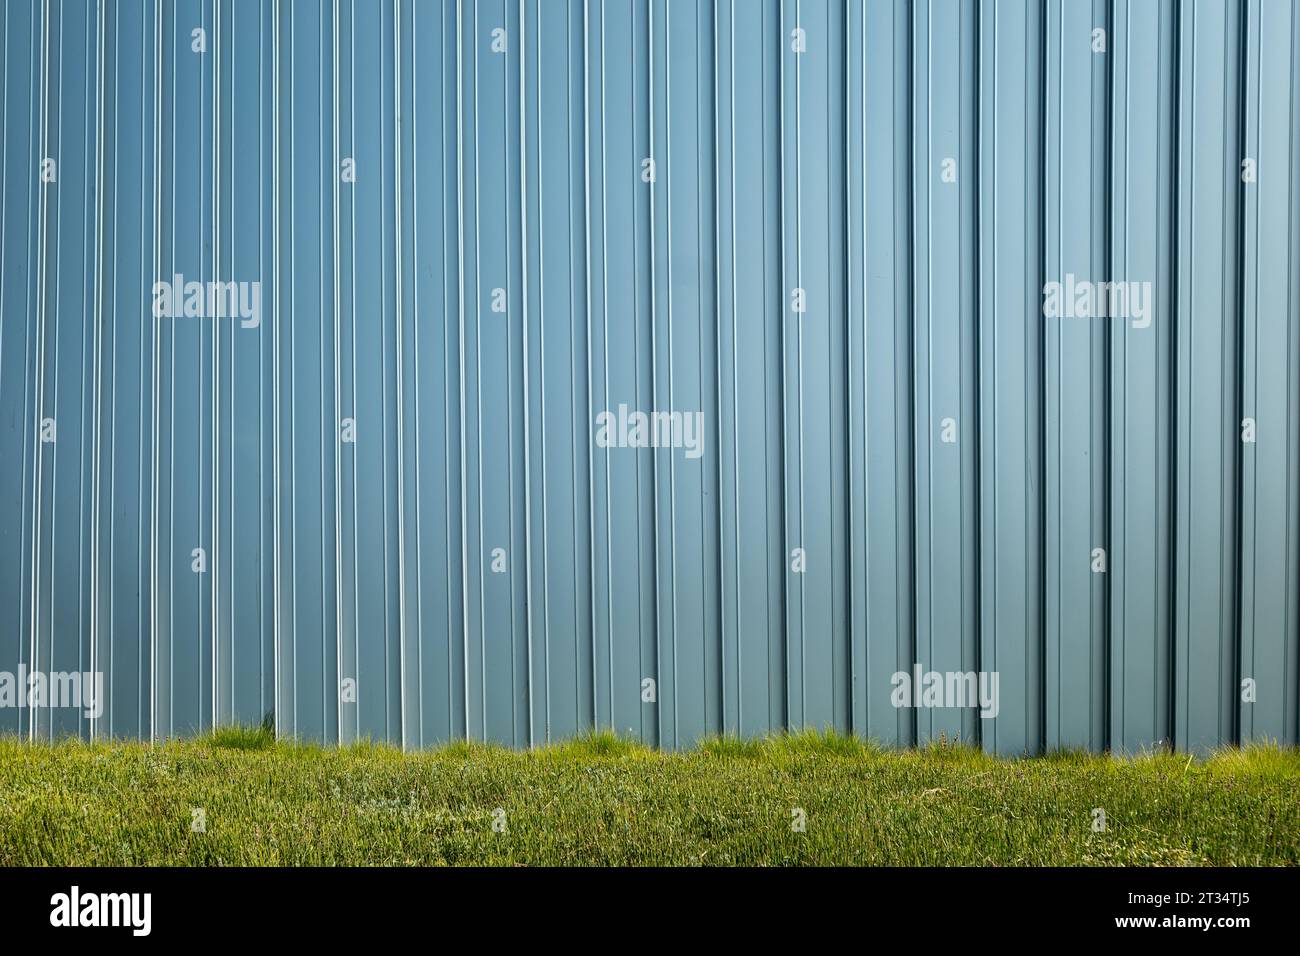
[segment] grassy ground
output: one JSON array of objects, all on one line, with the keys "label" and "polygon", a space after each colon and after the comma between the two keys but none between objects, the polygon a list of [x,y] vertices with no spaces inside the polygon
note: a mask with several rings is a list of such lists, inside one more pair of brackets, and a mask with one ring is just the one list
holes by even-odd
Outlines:
[{"label": "grassy ground", "polygon": [[[1226,752],[1203,762],[1166,754],[1124,760],[1075,754],[1003,762],[963,748],[935,747],[919,752],[885,752],[851,739],[810,734],[753,743],[716,739],[689,753],[663,754],[604,735],[527,753],[463,744],[432,752],[404,754],[388,747],[323,748],[276,743],[263,731],[231,729],[199,741],[151,746],[137,743],[33,745],[0,738],[0,865],[605,864],[1165,865],[1300,864],[1300,753],[1269,748]],[[1105,832],[1093,832],[1094,807],[1105,811]],[[796,807],[807,815],[803,833],[794,828]],[[203,832],[195,832],[196,810],[202,809]]]}]

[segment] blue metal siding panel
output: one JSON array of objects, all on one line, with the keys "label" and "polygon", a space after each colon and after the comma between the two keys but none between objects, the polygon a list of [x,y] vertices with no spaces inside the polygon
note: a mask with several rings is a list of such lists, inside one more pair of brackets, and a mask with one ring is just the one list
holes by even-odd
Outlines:
[{"label": "blue metal siding panel", "polygon": [[[849,535],[849,564],[860,571],[849,575],[853,727],[892,744],[912,741],[912,713],[890,704],[890,685],[867,677],[910,667],[913,570],[911,544],[911,373],[909,256],[905,254],[911,225],[907,141],[909,74],[907,8],[903,5],[849,5],[849,167],[864,173],[847,178],[848,335]],[[877,37],[894,37],[889,45],[868,42]]]},{"label": "blue metal siding panel", "polygon": [[718,7],[718,199],[720,420],[718,444],[721,486],[731,491],[720,500],[723,660],[723,725],[746,734],[760,733],[784,722],[784,588],[788,567],[782,525],[780,346],[786,306],[779,262],[780,192],[773,186],[780,174],[778,112],[750,108],[754,94],[773,102],[779,89],[779,61],[783,44],[778,4],[768,1],[757,11],[737,2]]},{"label": "blue metal siding panel", "polygon": [[1172,72],[1174,4],[1126,2],[1115,7],[1112,147],[1110,269],[1115,278],[1152,282],[1154,315],[1150,328],[1112,333],[1109,352],[1111,418],[1109,539],[1112,543],[1110,575],[1110,733],[1113,746],[1133,751],[1169,738],[1170,594],[1170,473],[1171,381],[1170,346],[1171,200],[1168,187],[1171,175],[1173,118],[1170,113]]},{"label": "blue metal siding panel", "polygon": [[1235,559],[1238,499],[1234,492],[1238,430],[1236,370],[1239,359],[1237,301],[1238,95],[1240,38],[1239,9],[1236,3],[1199,3],[1179,9],[1179,158],[1176,172],[1178,237],[1175,317],[1177,350],[1176,511],[1175,739],[1194,747],[1212,745],[1233,735]]},{"label": "blue metal siding panel", "polygon": [[1294,4],[1264,4],[1248,9],[1245,25],[1245,156],[1255,160],[1259,182],[1244,198],[1242,249],[1243,259],[1241,416],[1257,419],[1257,442],[1242,445],[1241,480],[1242,505],[1240,674],[1257,682],[1258,700],[1240,706],[1240,733],[1243,739],[1276,737],[1278,728],[1296,724],[1297,574],[1296,496],[1300,491],[1296,433],[1297,335],[1294,318],[1294,271],[1288,275],[1288,256],[1295,257],[1295,98],[1291,56],[1300,33]]},{"label": "blue metal siding panel", "polygon": [[[1106,546],[1099,527],[1099,491],[1104,467],[1100,425],[1104,422],[1102,348],[1104,332],[1099,321],[1045,321],[1046,545],[1047,588],[1046,741],[1049,747],[1101,747],[1099,724],[1102,715],[1099,655],[1105,638],[1104,622],[1097,613],[1106,578],[1091,569],[1093,549]],[[1097,22],[1094,10],[1088,4],[1049,0],[1046,10],[1046,94],[1049,101],[1045,134],[1045,280],[1069,286],[1070,276],[1093,279],[1106,272],[1098,254],[1100,203],[1096,202],[1099,166],[1104,162],[1105,98],[1096,81],[1103,62],[1085,41]]]},{"label": "blue metal siding panel", "polygon": [[[915,5],[913,31],[913,52],[913,290],[916,589],[916,660],[924,671],[966,671],[974,667],[973,522],[973,452],[977,441],[965,432],[975,421],[973,385],[975,287],[970,243],[977,169],[970,131],[975,86],[973,4],[953,2]],[[949,739],[972,739],[971,712],[928,709],[917,713],[919,741],[944,735]]]},{"label": "blue metal siding panel", "polygon": [[981,124],[978,157],[980,412],[989,425],[979,432],[980,488],[980,658],[982,666],[1001,674],[999,716],[983,721],[983,741],[995,752],[1022,753],[1040,747],[1041,590],[1042,426],[1040,406],[1042,326],[1038,319],[1040,212],[1042,186],[1038,150],[1043,61],[1038,41],[1042,28],[1042,11],[1036,3],[985,5],[980,9],[980,116],[988,119]]},{"label": "blue metal siding panel", "polygon": [[[0,671],[104,671],[103,716],[52,706],[0,706],[0,732],[42,735],[171,737],[273,712],[280,733],[334,742],[369,736],[417,747],[464,736],[530,746],[600,726],[673,747],[709,734],[823,725],[901,745],[947,736],[1011,754],[1065,746],[1134,750],[1171,741],[1182,749],[1300,734],[1300,129],[1300,17],[1289,2],[1212,0],[718,0],[253,3],[31,0],[3,10],[0,353]],[[893,706],[893,673],[920,669],[999,672],[999,713]],[[188,281],[260,281],[262,318],[153,318],[154,283],[180,274]],[[1150,282],[1149,322],[1044,317],[1045,282]],[[597,416],[620,410],[701,414],[704,452],[599,447]]]}]

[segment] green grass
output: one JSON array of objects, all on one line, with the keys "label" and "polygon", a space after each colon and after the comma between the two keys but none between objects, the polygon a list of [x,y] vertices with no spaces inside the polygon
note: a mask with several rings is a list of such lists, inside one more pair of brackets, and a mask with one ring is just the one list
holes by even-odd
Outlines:
[{"label": "green grass", "polygon": [[[1002,761],[966,747],[946,746],[896,753],[852,738],[812,732],[757,741],[718,737],[684,753],[662,753],[604,732],[527,753],[467,742],[419,754],[367,743],[336,749],[276,742],[268,728],[224,728],[201,740],[153,745],[126,742],[35,744],[0,737],[0,865],[606,864],[1163,865],[1300,864],[1300,752],[1267,747],[1221,752],[1203,761],[1161,752],[1124,759],[1072,753]],[[1093,832],[1093,807],[1105,810],[1107,829]],[[804,833],[791,828],[795,807],[807,813]],[[195,807],[204,812],[205,831],[192,831]],[[492,828],[504,809],[504,833]]]},{"label": "green grass", "polygon": [[264,750],[272,748],[276,742],[273,728],[265,725],[257,726],[235,725],[216,729],[204,741],[215,747],[238,750]]}]

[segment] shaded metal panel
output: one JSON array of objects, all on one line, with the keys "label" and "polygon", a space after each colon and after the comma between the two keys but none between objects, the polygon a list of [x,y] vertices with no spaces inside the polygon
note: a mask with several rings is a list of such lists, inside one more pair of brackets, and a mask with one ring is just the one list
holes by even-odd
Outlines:
[{"label": "shaded metal panel", "polygon": [[[35,736],[173,736],[272,713],[281,734],[335,742],[370,737],[417,747],[462,737],[535,745],[599,726],[672,747],[713,734],[823,725],[903,745],[945,736],[1004,753],[1297,739],[1300,716],[1300,204],[1300,17],[1290,2],[1083,0],[687,0],[275,3],[33,0],[4,6],[0,194],[0,672],[103,671],[103,713],[19,698],[0,708],[0,730]],[[894,706],[896,671],[998,672],[998,711]],[[260,315],[155,317],[156,281],[259,283]],[[1150,283],[1143,317],[1061,318],[1044,314],[1046,283]],[[700,415],[703,449],[605,447],[597,439],[604,413]]]}]

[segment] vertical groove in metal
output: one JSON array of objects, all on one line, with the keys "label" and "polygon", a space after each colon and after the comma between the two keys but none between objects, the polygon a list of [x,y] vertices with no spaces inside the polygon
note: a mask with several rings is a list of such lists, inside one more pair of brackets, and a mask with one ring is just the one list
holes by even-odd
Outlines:
[{"label": "vertical groove in metal", "polygon": [[[31,577],[29,650],[26,659],[31,670],[39,670],[38,643],[40,631],[40,599],[39,584],[42,572],[40,545],[42,535],[43,489],[41,478],[43,459],[39,433],[33,436],[32,530],[31,562],[26,571]],[[45,417],[44,375],[46,363],[44,340],[44,324],[47,294],[45,276],[48,255],[46,237],[48,213],[48,190],[42,189],[39,198],[37,235],[36,292],[35,399],[33,403],[38,420],[43,421]],[[48,139],[49,93],[49,2],[44,0],[40,22],[40,90],[38,107],[40,118],[39,162],[50,156]],[[38,723],[32,700],[29,696],[23,699],[27,706],[29,739],[35,739]]]},{"label": "vertical groove in metal", "polygon": [[[100,462],[102,423],[102,372],[103,291],[105,282],[103,264],[104,216],[104,169],[105,101],[104,96],[106,47],[104,5],[98,4],[96,10],[96,44],[95,67],[96,71],[95,148],[95,247],[93,273],[94,306],[92,315],[94,350],[92,379],[93,465],[89,567],[90,571],[89,593],[91,597],[89,645],[89,669],[92,674],[99,671],[98,645],[100,636],[100,583],[101,475]],[[87,728],[88,737],[93,740],[97,737],[98,717],[92,713]]]},{"label": "vertical groove in metal", "polygon": [[[466,237],[466,222],[476,220],[477,214],[466,219],[466,178],[468,168],[464,153],[466,138],[463,107],[465,96],[461,79],[468,71],[463,67],[464,47],[462,36],[462,10],[458,7],[455,37],[457,74],[456,103],[457,171],[456,188],[458,216],[456,241],[460,257],[458,296],[459,324],[457,333],[458,385],[460,396],[458,403],[460,456],[460,529],[462,553],[464,564],[462,598],[463,632],[460,644],[462,673],[458,688],[465,734],[472,734],[470,714],[474,698],[471,691],[470,673],[473,668],[471,657],[471,632],[474,626],[470,614],[474,605],[470,597],[474,576],[471,570],[475,565],[468,559],[470,528],[468,517],[471,508],[469,476],[470,433],[467,377],[469,367],[466,349],[468,349],[465,252],[470,246]],[[478,315],[480,292],[475,292],[472,297]],[[477,576],[480,589],[482,582],[481,564]],[[477,284],[477,256],[473,282]]]},{"label": "vertical groove in metal", "polygon": [[[159,596],[162,590],[159,568],[159,505],[158,500],[160,477],[160,402],[159,393],[160,361],[159,346],[160,328],[156,326],[150,330],[152,385],[150,408],[152,419],[151,439],[152,471],[150,485],[151,516],[150,527],[150,596],[151,604],[150,627],[150,737],[156,741],[159,736],[158,715],[159,645],[160,623]],[[155,0],[153,23],[154,27],[153,166],[153,279],[155,283],[162,280],[162,87],[164,56],[161,0]],[[278,430],[279,417],[277,413],[276,424]]]},{"label": "vertical groove in metal", "polygon": [[[341,312],[340,267],[340,193],[341,159],[339,144],[339,0],[333,0],[331,8],[331,47],[332,64],[331,75],[332,138],[329,166],[331,182],[333,245],[332,295],[333,305],[332,325],[333,345],[333,397],[332,416],[325,433],[338,436],[341,423],[340,316]],[[334,536],[335,540],[334,573],[336,629],[335,638],[335,670],[341,686],[347,676],[343,662],[344,619],[342,573],[343,567],[342,544],[342,481],[341,454],[334,453]],[[336,708],[335,739],[342,744],[346,739],[344,732],[344,709],[341,693],[339,704]]]},{"label": "vertical groove in metal", "polygon": [[[1101,592],[1096,603],[1100,604],[1100,628],[1102,635],[1098,667],[1102,676],[1099,709],[1100,728],[1097,738],[1105,749],[1111,748],[1112,604],[1114,578],[1120,567],[1120,555],[1113,550],[1108,516],[1112,511],[1111,483],[1109,476],[1113,455],[1112,441],[1114,429],[1113,406],[1110,384],[1113,379],[1112,355],[1113,327],[1108,325],[1103,328],[1100,344],[1100,381],[1097,386],[1102,408],[1100,418],[1100,469],[1103,476],[1097,496],[1098,514],[1095,521],[1094,536],[1114,565],[1103,579]],[[1102,102],[1100,110],[1102,129],[1100,133],[1101,168],[1094,178],[1095,191],[1113,197],[1113,132],[1114,128],[1113,93],[1115,56],[1111,54],[1094,67],[1094,86],[1098,86]],[[1115,281],[1113,257],[1114,207],[1110,201],[1104,205],[1100,215],[1101,233],[1098,242],[1103,282]],[[1112,45],[1115,41],[1113,0],[1098,0],[1094,5],[1094,22],[1099,23]]]},{"label": "vertical groove in metal", "polygon": [[406,653],[405,489],[404,428],[402,419],[405,409],[403,339],[404,328],[402,263],[403,259],[402,207],[407,199],[402,191],[401,166],[403,139],[401,108],[402,102],[401,68],[402,56],[401,30],[402,16],[399,0],[394,0],[393,9],[394,42],[393,47],[393,84],[395,144],[394,151],[394,261],[396,272],[395,293],[396,363],[396,403],[397,511],[399,658],[399,679],[398,686],[400,742],[404,750],[407,742],[406,725]]},{"label": "vertical groove in metal", "polygon": [[[368,735],[415,748],[461,736],[531,747],[596,726],[673,747],[710,735],[822,725],[904,746],[946,735],[1006,754],[1070,746],[1123,750],[1300,737],[1300,17],[1289,3],[1110,0],[768,0],[752,3],[483,0],[430,10],[398,0],[371,17],[346,8],[125,0],[75,10],[30,0],[4,9],[0,201],[0,602],[11,616],[0,671],[104,671],[103,711],[88,714],[24,696],[0,708],[0,733],[163,738],[272,714],[279,734],[343,742]],[[895,674],[998,672],[998,710],[895,706]],[[1144,289],[1144,315],[1045,315],[1049,285]],[[701,449],[627,447],[635,414],[699,416]],[[207,284],[259,283],[261,321],[207,312]],[[157,285],[182,277],[200,289],[190,314],[156,317]],[[597,439],[608,412],[612,448]]]}]

